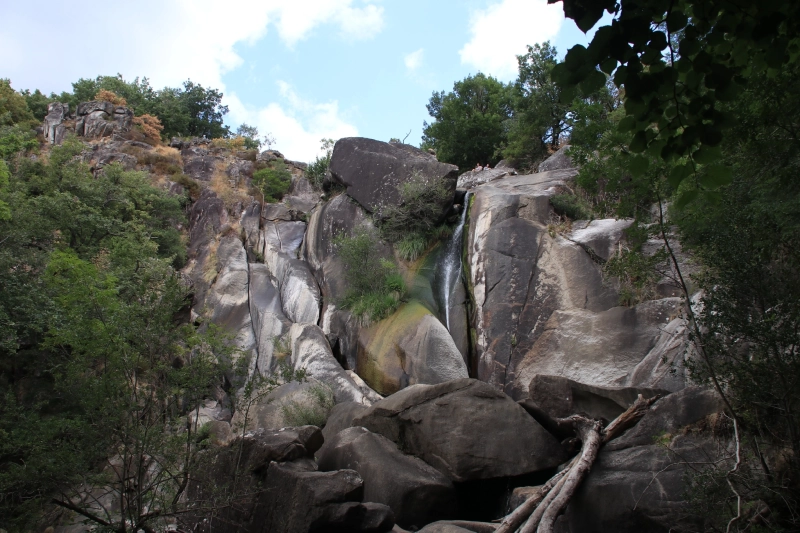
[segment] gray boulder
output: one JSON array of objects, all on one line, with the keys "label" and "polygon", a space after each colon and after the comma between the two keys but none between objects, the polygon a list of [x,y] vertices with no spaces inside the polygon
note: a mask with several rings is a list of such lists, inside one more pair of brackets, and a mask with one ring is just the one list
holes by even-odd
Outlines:
[{"label": "gray boulder", "polygon": [[627,387],[600,387],[577,382],[560,376],[536,375],[529,385],[530,405],[522,405],[530,412],[535,408],[554,418],[564,418],[578,413],[599,420],[611,421],[621,414],[634,403],[640,394],[646,399],[656,396],[666,396],[670,391],[654,389]]},{"label": "gray boulder", "polygon": [[325,441],[325,446],[331,442],[339,432],[351,427],[353,419],[367,409],[367,406],[356,402],[342,402],[335,405],[329,414],[327,422],[322,430]]},{"label": "gray boulder", "polygon": [[495,168],[491,169],[471,170],[464,173],[459,176],[457,182],[457,188],[469,190],[477,186],[514,173],[514,169],[510,168]]},{"label": "gray boulder", "polygon": [[268,269],[266,265],[255,263],[249,263],[249,307],[258,356],[254,364],[255,368],[263,375],[269,374],[275,369],[276,363],[274,356],[276,339],[280,339],[291,327],[291,322],[283,313],[280,295],[273,283]]},{"label": "gray boulder", "polygon": [[[721,402],[713,391],[692,387],[688,387],[656,402],[635,427],[603,448],[589,474],[571,501],[556,529],[560,533],[598,533],[608,531],[624,533],[644,532],[697,531],[699,524],[695,523],[686,500],[687,481],[693,472],[717,461],[717,468],[728,470],[731,466],[733,454],[730,438],[721,438],[710,430],[722,409]],[[662,444],[655,444],[657,438]]]},{"label": "gray boulder", "polygon": [[575,166],[568,154],[569,145],[562,145],[555,153],[539,164],[538,168],[538,172],[544,172],[556,170],[570,169],[574,169]]},{"label": "gray boulder", "polygon": [[45,118],[43,124],[43,134],[45,138],[51,144],[61,144],[67,131],[65,126],[62,124],[69,116],[69,105],[58,102],[53,102],[48,105],[48,113]]},{"label": "gray boulder", "polygon": [[293,324],[288,333],[289,344],[291,351],[291,365],[295,370],[304,369],[315,379],[326,384],[333,391],[336,402],[352,401],[368,405],[381,398],[375,392],[370,390],[366,393],[345,371],[334,357],[325,335],[318,326],[311,324]]},{"label": "gray boulder", "polygon": [[450,520],[448,521],[440,521],[429,524],[418,532],[420,533],[491,533],[496,530],[499,524],[461,520]]},{"label": "gray boulder", "polygon": [[[331,159],[330,168],[333,179],[347,188],[347,194],[356,200],[368,211],[380,216],[384,206],[397,204],[401,201],[399,187],[413,177],[416,173],[433,182],[441,181],[454,194],[458,174],[456,166],[438,162],[435,157],[414,147],[400,143],[387,143],[371,139],[356,137],[339,139],[334,147]],[[452,195],[442,205],[442,217],[449,210],[452,203]]]},{"label": "gray boulder", "polygon": [[416,457],[403,454],[393,442],[362,427],[351,427],[340,432],[324,444],[317,457],[320,470],[325,471],[348,469],[356,470],[364,481],[364,500],[385,504],[391,508],[399,525],[408,528],[417,528],[438,519],[452,518],[456,511],[456,495],[452,482],[438,471]]},{"label": "gray boulder", "polygon": [[[542,333],[526,353],[521,357],[516,366],[517,390],[526,392],[526,384],[537,374],[562,376],[584,384],[604,387],[624,385],[628,377],[656,346],[662,334],[662,328],[668,324],[677,313],[682,301],[677,298],[646,301],[634,307],[614,307],[608,310],[599,312],[576,308],[554,311],[548,320]],[[649,383],[636,383],[642,387],[650,387]]]},{"label": "gray boulder", "polygon": [[564,453],[556,439],[507,396],[488,384],[472,379],[460,379],[437,385],[417,385],[406,388],[378,402],[354,419],[353,426],[362,426],[393,441],[405,452],[419,457],[454,481],[462,481],[521,475],[555,467],[565,459]]},{"label": "gray boulder", "polygon": [[207,182],[211,180],[216,169],[218,159],[214,156],[210,155],[184,155],[184,165],[183,170],[185,174],[196,180]]}]

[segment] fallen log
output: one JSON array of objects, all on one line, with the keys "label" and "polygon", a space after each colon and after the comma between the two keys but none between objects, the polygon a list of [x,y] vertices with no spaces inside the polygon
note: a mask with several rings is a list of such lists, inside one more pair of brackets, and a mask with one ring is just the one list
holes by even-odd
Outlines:
[{"label": "fallen log", "polygon": [[525,522],[519,533],[552,533],[555,521],[564,510],[591,468],[602,446],[617,437],[636,424],[660,396],[645,399],[640,394],[634,404],[603,429],[601,422],[577,415],[557,421],[559,425],[571,424],[582,441],[581,453],[570,462],[565,469],[555,475],[535,494],[529,498],[503,519],[495,533],[513,533]]}]

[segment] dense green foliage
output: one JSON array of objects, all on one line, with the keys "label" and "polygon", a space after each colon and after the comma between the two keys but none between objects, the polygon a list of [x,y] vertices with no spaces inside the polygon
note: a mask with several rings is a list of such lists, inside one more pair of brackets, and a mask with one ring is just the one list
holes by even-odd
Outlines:
[{"label": "dense green foliage", "polygon": [[99,76],[94,79],[82,78],[72,84],[73,92],[62,92],[59,96],[54,93],[47,97],[38,90],[32,92],[26,90],[22,93],[27,101],[29,107],[38,120],[42,120],[47,112],[47,103],[57,101],[69,104],[71,112],[75,111],[79,103],[93,100],[98,91],[105,90],[112,92],[126,100],[128,106],[132,108],[137,115],[149,114],[158,118],[163,126],[162,136],[167,139],[174,136],[218,138],[230,136],[229,127],[224,125],[223,118],[228,111],[227,106],[221,105],[222,93],[212,88],[206,88],[189,80],[185,81],[181,87],[174,88],[168,87],[158,90],[152,88],[147,78],[137,78],[130,82],[124,80],[120,74],[116,76]]},{"label": "dense green foliage", "polygon": [[329,168],[333,147],[336,142],[332,139],[321,139],[321,149],[324,153],[324,155],[316,157],[314,162],[308,164],[305,175],[313,187],[318,190],[322,189],[325,176]]},{"label": "dense green foliage", "polygon": [[271,163],[269,167],[258,170],[254,173],[252,180],[253,185],[261,192],[264,202],[279,202],[288,191],[291,184],[291,173],[286,167],[283,160],[279,160]]},{"label": "dense green foliage", "polygon": [[503,156],[518,162],[517,164],[531,169],[535,163],[545,158],[550,150],[556,150],[568,128],[567,117],[569,106],[560,102],[560,89],[552,80],[550,74],[553,68],[557,63],[556,50],[548,41],[541,45],[529,46],[527,54],[518,56],[519,74],[513,86],[513,117],[508,128],[507,139],[503,152]]},{"label": "dense green foliage", "polygon": [[511,93],[509,87],[492,77],[480,73],[455,83],[452,92],[434,92],[427,106],[428,112],[435,120],[431,124],[425,123],[423,131],[423,146],[435,149],[439,160],[457,165],[463,172],[472,168],[477,164],[495,164],[502,158],[500,149],[506,138],[505,123],[511,116]]},{"label": "dense green foliage", "polygon": [[[692,500],[704,531],[732,530],[797,531],[800,502],[800,380],[800,255],[800,190],[796,179],[800,168],[800,138],[795,127],[800,119],[798,5],[788,2],[739,5],[726,1],[626,2],[565,0],[565,12],[586,29],[597,21],[604,7],[617,14],[611,25],[598,30],[588,48],[574,47],[553,73],[568,100],[577,91],[592,91],[604,84],[609,73],[624,105],[601,99],[575,111],[570,154],[581,166],[577,184],[597,215],[634,217],[626,248],[606,263],[606,273],[619,278],[623,294],[633,303],[649,296],[645,291],[666,270],[682,290],[694,357],[687,362],[692,379],[712,386],[724,401],[741,450],[742,463],[734,473],[731,460],[700,467],[693,481]],[[675,252],[677,243],[692,253],[700,271],[689,278]],[[643,254],[641,245],[649,236],[664,244],[656,255]],[[688,306],[688,296],[702,288],[699,306]],[[766,507],[770,513],[756,525],[750,517]],[[736,493],[742,496],[742,515],[738,515]]]},{"label": "dense green foliage", "polygon": [[385,206],[379,225],[381,236],[394,245],[403,259],[411,261],[416,260],[428,247],[433,239],[437,239],[449,230],[441,226],[443,206],[452,200],[452,194],[441,180],[432,182],[420,174],[416,174],[400,186],[401,203]]},{"label": "dense green foliage", "polygon": [[380,257],[379,242],[374,232],[362,229],[350,237],[342,235],[335,239],[334,244],[344,267],[343,272],[347,286],[347,291],[344,297],[339,303],[341,307],[352,311],[355,316],[365,322],[380,320],[390,315],[406,297],[406,286],[394,263]]},{"label": "dense green foliage", "polygon": [[[176,318],[188,303],[189,291],[173,268],[185,260],[185,245],[176,227],[185,220],[180,199],[151,186],[148,175],[111,165],[95,176],[78,156],[85,146],[70,140],[33,160],[5,150],[0,166],[0,391],[0,525],[10,531],[30,530],[54,497],[59,506],[79,510],[90,522],[120,531],[124,519],[128,528],[151,530],[168,515],[179,512],[188,474],[200,465],[197,425],[186,426],[186,417],[220,381],[219,357],[231,353],[213,329],[201,335],[193,327],[176,325]],[[85,491],[107,490],[121,507],[110,515],[104,503],[92,504]],[[18,146],[19,128],[0,131],[0,146]],[[36,149],[23,141],[22,150]]]}]

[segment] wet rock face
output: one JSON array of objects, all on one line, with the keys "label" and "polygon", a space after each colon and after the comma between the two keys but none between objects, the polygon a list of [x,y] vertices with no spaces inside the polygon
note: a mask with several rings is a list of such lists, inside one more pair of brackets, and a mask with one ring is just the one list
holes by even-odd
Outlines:
[{"label": "wet rock face", "polygon": [[437,385],[418,385],[409,387],[376,403],[353,420],[353,426],[362,426],[395,442],[401,450],[420,458],[455,482],[521,475],[555,467],[566,458],[558,441],[506,395],[498,391],[491,385],[472,379],[460,379]]},{"label": "wet rock face", "polygon": [[[330,165],[330,170],[334,180],[347,188],[347,194],[356,200],[368,211],[380,216],[383,206],[397,204],[401,201],[399,187],[418,173],[427,180],[443,182],[454,195],[458,171],[456,166],[438,162],[435,157],[414,147],[400,143],[388,143],[360,137],[342,138],[335,144]],[[442,205],[442,217],[451,208],[453,195]]]},{"label": "wet rock face", "polygon": [[467,367],[450,334],[438,319],[419,302],[410,302],[401,307],[394,315],[368,328],[361,328],[358,333],[358,353],[357,366],[359,374],[374,389],[381,394],[391,394],[409,385],[442,383],[450,380],[468,377]]}]

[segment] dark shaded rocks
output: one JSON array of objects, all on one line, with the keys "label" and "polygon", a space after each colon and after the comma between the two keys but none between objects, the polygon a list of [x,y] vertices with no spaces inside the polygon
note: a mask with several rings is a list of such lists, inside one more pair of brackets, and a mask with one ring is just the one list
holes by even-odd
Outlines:
[{"label": "dark shaded rocks", "polygon": [[574,414],[580,414],[596,420],[612,421],[632,405],[640,394],[646,399],[656,396],[666,396],[670,391],[654,389],[627,387],[601,387],[584,384],[560,376],[536,375],[530,383],[529,392],[530,398],[522,406],[530,412],[532,406],[554,418],[565,418]]},{"label": "dark shaded rocks", "polygon": [[[399,187],[417,174],[430,181],[442,181],[447,188],[454,193],[458,174],[457,166],[438,162],[435,157],[414,147],[400,143],[388,143],[360,137],[351,137],[338,140],[334,147],[331,159],[330,170],[334,180],[347,188],[347,193],[367,210],[380,216],[383,206],[399,204],[401,200]],[[442,217],[451,208],[453,194],[442,205]]]},{"label": "dark shaded rocks", "polygon": [[328,419],[322,431],[326,444],[330,443],[339,432],[351,427],[353,419],[367,409],[368,407],[360,403],[354,402],[342,402],[335,405],[329,414]]},{"label": "dark shaded rocks", "polygon": [[403,527],[417,528],[434,520],[453,517],[456,510],[455,491],[451,480],[418,458],[403,454],[393,442],[362,427],[351,427],[340,432],[327,442],[318,454],[319,470],[326,471],[344,469],[352,469],[358,472],[364,482],[364,500],[386,504],[394,511],[397,523]]},{"label": "dark shaded rocks", "polygon": [[686,499],[687,483],[692,474],[715,462],[718,469],[728,469],[732,463],[732,444],[729,436],[716,435],[715,428],[721,416],[722,404],[714,391],[695,387],[688,387],[658,400],[638,424],[620,437],[608,443],[601,451],[588,476],[570,503],[556,529],[559,533],[576,532],[597,533],[611,531],[623,533],[648,532],[689,531],[698,530]]},{"label": "dark shaded rocks", "polygon": [[194,179],[207,182],[211,180],[216,169],[218,159],[214,156],[210,155],[187,155],[182,152],[184,159],[184,165],[183,169],[184,173]]},{"label": "dark shaded rocks", "polygon": [[518,405],[505,395],[486,383],[470,379],[460,379],[437,385],[418,385],[409,387],[382,400],[354,419],[353,424],[362,426],[395,442],[403,452],[417,456],[455,481],[513,476],[539,471],[557,466],[566,458],[559,443]]},{"label": "dark shaded rocks", "polygon": [[[363,503],[363,482],[354,470],[341,470],[330,472],[319,472],[311,458],[322,443],[322,435],[318,428],[310,426],[273,431],[257,431],[235,440],[216,454],[208,468],[190,486],[190,499],[214,498],[221,491],[237,489],[237,497],[232,505],[225,506],[211,524],[205,517],[196,515],[183,518],[184,525],[194,531],[266,533],[348,532],[381,533],[390,531],[394,524],[393,512],[387,506],[374,503]],[[239,479],[234,486],[232,475],[240,467]]]}]

